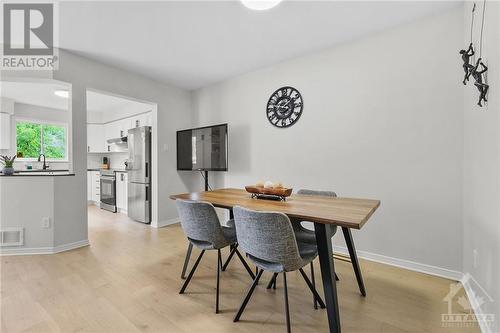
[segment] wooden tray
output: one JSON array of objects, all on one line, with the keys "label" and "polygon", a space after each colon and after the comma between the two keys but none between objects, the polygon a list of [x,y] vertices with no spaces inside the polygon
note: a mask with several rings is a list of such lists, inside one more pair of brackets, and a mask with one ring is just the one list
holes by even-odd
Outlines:
[{"label": "wooden tray", "polygon": [[270,199],[286,200],[286,198],[292,194],[293,188],[268,188],[252,186],[245,186],[246,191],[252,194],[252,198]]}]

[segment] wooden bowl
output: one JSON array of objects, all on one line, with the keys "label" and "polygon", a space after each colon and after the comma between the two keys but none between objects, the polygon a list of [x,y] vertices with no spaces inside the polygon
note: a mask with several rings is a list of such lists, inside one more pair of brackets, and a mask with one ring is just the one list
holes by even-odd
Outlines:
[{"label": "wooden bowl", "polygon": [[245,186],[245,190],[250,193],[258,195],[269,195],[283,197],[287,197],[291,195],[293,190],[292,188],[271,188],[257,187],[253,185],[251,186]]}]

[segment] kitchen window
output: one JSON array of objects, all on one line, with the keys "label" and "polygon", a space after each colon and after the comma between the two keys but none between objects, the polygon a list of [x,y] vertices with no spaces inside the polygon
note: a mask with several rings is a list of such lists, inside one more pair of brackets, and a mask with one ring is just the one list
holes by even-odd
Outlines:
[{"label": "kitchen window", "polygon": [[58,161],[68,161],[67,153],[68,149],[67,142],[67,125],[63,124],[54,124],[34,121],[18,120],[16,123],[16,138],[17,154],[18,158],[28,160],[37,159],[40,154],[44,154],[47,160]]}]

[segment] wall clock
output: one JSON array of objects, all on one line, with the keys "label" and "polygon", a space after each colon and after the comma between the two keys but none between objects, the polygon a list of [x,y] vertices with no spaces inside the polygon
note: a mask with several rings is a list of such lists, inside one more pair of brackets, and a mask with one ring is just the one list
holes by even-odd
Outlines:
[{"label": "wall clock", "polygon": [[302,97],[298,90],[289,86],[285,86],[275,91],[268,100],[266,112],[267,117],[270,123],[277,127],[282,128],[288,127],[294,124],[300,118],[303,108],[303,102]]}]

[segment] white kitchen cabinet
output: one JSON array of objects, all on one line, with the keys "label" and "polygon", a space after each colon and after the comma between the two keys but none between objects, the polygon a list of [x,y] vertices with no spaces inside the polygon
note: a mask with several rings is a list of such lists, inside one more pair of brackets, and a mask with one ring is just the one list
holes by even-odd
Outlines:
[{"label": "white kitchen cabinet", "polygon": [[91,188],[92,197],[92,201],[93,201],[98,204],[100,203],[100,172],[98,171],[92,171],[91,177],[92,185],[91,183],[92,189]]},{"label": "white kitchen cabinet", "polygon": [[0,113],[0,149],[7,149],[5,150],[11,149],[10,145],[11,145],[10,141],[12,140],[10,138],[11,134],[11,124],[10,122],[11,118],[10,114],[4,113]]},{"label": "white kitchen cabinet", "polygon": [[132,122],[132,128],[140,127],[145,126],[151,126],[151,112],[147,112],[149,113],[144,113],[133,117],[131,118]]},{"label": "white kitchen cabinet", "polygon": [[119,133],[120,137],[124,137],[128,136],[128,131],[131,127],[132,129],[132,122],[130,118],[125,118],[127,119],[124,119],[117,121]]},{"label": "white kitchen cabinet", "polygon": [[149,112],[145,114],[145,125],[150,126],[152,126],[152,112]]},{"label": "white kitchen cabinet", "polygon": [[107,150],[105,150],[104,141],[104,130],[103,125],[99,124],[87,124],[87,147],[88,145],[87,151],[90,152],[103,152]]},{"label": "white kitchen cabinet", "polygon": [[111,122],[103,125],[104,129],[104,141],[105,151],[113,151],[112,147],[113,148],[114,144],[109,144],[106,140],[114,139],[118,138],[120,133],[119,124],[116,122]]},{"label": "white kitchen cabinet", "polygon": [[87,124],[88,152],[93,152],[97,153],[102,152],[121,152],[126,151],[127,145],[110,144],[106,141],[110,139],[115,139],[121,137],[126,137],[128,134],[128,130],[132,128],[144,126],[152,126],[152,112],[148,112],[139,115],[103,124]]},{"label": "white kitchen cabinet", "polygon": [[116,203],[118,211],[123,213],[127,212],[128,198],[127,186],[128,176],[126,172],[117,172],[116,175]]},{"label": "white kitchen cabinet", "polygon": [[122,151],[126,150],[126,145],[110,144],[106,141],[110,139],[114,139],[122,137],[126,137],[128,134],[128,130],[131,126],[131,122],[129,118],[121,120],[111,122],[104,125],[104,133],[105,147],[106,151]]}]

